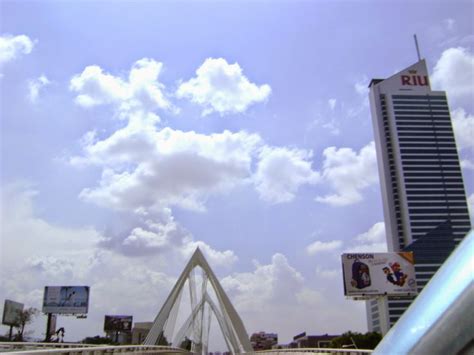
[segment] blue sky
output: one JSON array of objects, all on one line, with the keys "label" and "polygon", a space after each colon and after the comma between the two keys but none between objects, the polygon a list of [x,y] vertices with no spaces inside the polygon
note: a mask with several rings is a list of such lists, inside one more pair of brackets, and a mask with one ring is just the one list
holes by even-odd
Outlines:
[{"label": "blue sky", "polygon": [[[241,315],[249,333],[262,330],[280,333],[280,342],[288,342],[297,332],[336,333],[350,330],[366,331],[364,304],[343,299],[339,255],[346,250],[385,250],[382,208],[366,87],[371,77],[385,78],[417,61],[412,34],[417,33],[422,54],[427,60],[433,86],[448,93],[468,197],[474,201],[473,106],[474,35],[472,21],[473,1],[405,1],[386,3],[374,1],[212,1],[208,2],[0,1],[2,254],[0,298],[9,298],[39,308],[44,285],[91,285],[91,309],[87,321],[61,317],[69,341],[101,333],[104,314],[133,314],[135,321],[151,321],[195,246],[201,246]],[[40,337],[45,321],[41,316],[33,327]]]}]

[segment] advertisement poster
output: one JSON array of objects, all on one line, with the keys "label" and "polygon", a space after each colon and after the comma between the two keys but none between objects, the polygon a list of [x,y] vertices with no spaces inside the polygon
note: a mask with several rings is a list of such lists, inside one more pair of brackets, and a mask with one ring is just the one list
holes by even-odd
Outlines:
[{"label": "advertisement poster", "polygon": [[2,324],[7,325],[13,326],[18,324],[20,319],[21,313],[23,312],[24,304],[17,302],[9,300],[5,300],[4,307],[3,311]]},{"label": "advertisement poster", "polygon": [[401,252],[397,253],[350,253],[342,255],[342,260],[345,296],[366,296],[389,295],[396,295],[400,296],[417,294],[417,288],[415,274],[413,252]]},{"label": "advertisement poster", "polygon": [[104,330],[105,332],[112,331],[131,331],[132,327],[133,316],[123,315],[107,315],[105,316],[104,325]]},{"label": "advertisement poster", "polygon": [[89,286],[46,286],[44,293],[43,306],[42,310],[44,313],[63,314],[87,314],[88,310],[89,294]]}]

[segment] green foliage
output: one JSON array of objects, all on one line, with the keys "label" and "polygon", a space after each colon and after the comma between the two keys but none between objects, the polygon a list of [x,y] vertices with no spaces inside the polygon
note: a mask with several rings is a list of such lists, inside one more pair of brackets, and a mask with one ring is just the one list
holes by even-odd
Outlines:
[{"label": "green foliage", "polygon": [[97,336],[91,337],[87,337],[82,340],[81,343],[88,344],[108,344],[115,345],[116,343],[111,339],[106,337],[102,337],[98,335]]},{"label": "green foliage", "polygon": [[162,345],[167,346],[172,344],[170,343],[168,343],[166,336],[165,336],[163,331],[161,331],[161,333],[159,335],[157,345]]},{"label": "green foliage", "polygon": [[333,348],[341,348],[345,347],[352,348],[356,347],[359,349],[374,349],[382,338],[381,334],[374,332],[368,332],[364,334],[356,332],[347,331],[340,336],[332,340],[330,347]]},{"label": "green foliage", "polygon": [[192,341],[186,337],[185,338],[180,345],[180,348],[186,350],[191,351],[192,343]]},{"label": "green foliage", "polygon": [[18,323],[13,326],[17,329],[17,333],[15,336],[15,341],[23,341],[23,337],[25,332],[25,327],[32,322],[39,312],[36,308],[32,307],[26,309],[21,312],[19,317],[18,318]]}]

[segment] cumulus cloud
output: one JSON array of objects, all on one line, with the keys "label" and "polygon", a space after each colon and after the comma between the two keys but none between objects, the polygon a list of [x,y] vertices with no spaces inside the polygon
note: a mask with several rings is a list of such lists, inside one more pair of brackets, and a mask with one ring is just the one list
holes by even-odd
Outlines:
[{"label": "cumulus cloud", "polygon": [[312,153],[306,150],[271,147],[265,146],[260,153],[254,180],[257,189],[262,199],[274,203],[278,203],[290,201],[294,198],[299,187],[304,184],[315,184],[319,178],[318,173],[312,170],[311,164]]},{"label": "cumulus cloud", "polygon": [[366,232],[360,234],[355,237],[356,242],[346,248],[345,252],[348,253],[378,252],[386,252],[387,248],[385,228],[384,222],[377,222]]},{"label": "cumulus cloud", "polygon": [[474,170],[474,162],[471,161],[466,159],[462,159],[464,160],[461,160],[461,164],[460,164],[462,169],[473,170]]},{"label": "cumulus cloud", "polygon": [[378,174],[374,141],[365,146],[358,152],[350,148],[342,148],[330,147],[325,149],[323,153],[324,158],[323,167],[321,174],[321,180],[331,186],[337,192],[324,196],[319,196],[315,199],[319,202],[326,203],[335,206],[343,206],[356,203],[364,199],[360,191],[378,182]]},{"label": "cumulus cloud", "polygon": [[359,80],[357,80],[354,84],[354,89],[357,94],[364,97],[365,100],[366,98],[367,100],[369,91],[368,86],[369,81],[367,77],[365,76],[364,76]]},{"label": "cumulus cloud", "polygon": [[220,251],[213,248],[208,244],[203,241],[195,241],[192,237],[188,237],[183,240],[183,242],[179,250],[185,259],[189,259],[198,247],[199,247],[212,267],[217,266],[223,266],[228,267],[234,264],[238,259],[237,255],[231,250]]},{"label": "cumulus cloud", "polygon": [[385,226],[384,222],[378,222],[373,225],[368,231],[358,235],[356,238],[357,241],[368,243],[379,243],[384,241],[385,239]]},{"label": "cumulus cloud", "polygon": [[[92,228],[88,227],[73,229],[64,228],[52,225],[34,215],[33,199],[37,193],[31,186],[23,183],[16,183],[2,188],[1,228],[5,250],[15,250],[15,253],[5,253],[3,262],[7,265],[16,265],[19,259],[26,263],[29,267],[52,274],[60,274],[59,266],[62,261],[69,260],[74,260],[74,275],[80,275],[88,268],[89,248],[93,247],[100,239],[100,234]],[[67,262],[63,271],[70,270],[70,262]]]},{"label": "cumulus cloud", "polygon": [[342,273],[341,269],[325,269],[318,266],[317,268],[316,266],[316,275],[324,279],[342,279]]},{"label": "cumulus cloud", "polygon": [[468,197],[468,205],[471,218],[472,219],[474,219],[474,193],[469,196]]},{"label": "cumulus cloud", "polygon": [[[261,264],[255,261],[255,269],[249,272],[234,273],[222,279],[221,283],[241,316],[249,333],[264,329],[278,332],[280,343],[290,342],[295,333],[295,329],[304,329],[309,332],[319,333],[341,331],[337,327],[340,322],[350,329],[364,329],[363,318],[364,310],[355,303],[345,300],[343,294],[342,284],[335,274],[334,270],[325,270],[318,274],[318,281],[314,282],[307,279],[293,266],[285,255],[276,252],[268,264]],[[360,313],[360,317],[347,317],[347,311]],[[317,318],[318,322],[313,321]]]},{"label": "cumulus cloud", "polygon": [[77,104],[84,107],[91,107],[106,104],[112,104],[116,106],[120,112],[128,112],[136,110],[153,110],[157,109],[174,110],[172,105],[165,96],[164,90],[164,86],[158,79],[163,67],[163,64],[152,59],[144,58],[134,62],[127,79],[104,72],[102,68],[96,65],[92,65],[85,68],[82,73],[73,76],[70,82],[70,90],[77,93],[76,100]]},{"label": "cumulus cloud", "polygon": [[168,206],[173,205],[188,209],[199,210],[205,209],[202,202],[210,193],[229,189],[239,183],[250,174],[252,154],[261,142],[260,136],[243,132],[233,133],[227,131],[209,135],[199,134],[192,131],[186,132],[165,128],[159,131],[151,126],[137,129],[130,124],[104,140],[89,144],[83,148],[86,153],[85,157],[74,160],[101,165],[104,169],[99,187],[85,189],[81,193],[81,198],[99,205],[117,209],[136,210],[142,208],[148,209],[154,206]]},{"label": "cumulus cloud", "polygon": [[33,49],[34,43],[28,36],[24,35],[19,35],[15,36],[7,34],[0,36],[0,65],[11,61],[25,54],[29,54]]},{"label": "cumulus cloud", "polygon": [[36,256],[26,259],[27,267],[34,271],[48,275],[52,278],[74,278],[74,262],[71,260],[66,258],[47,256]]},{"label": "cumulus cloud", "polygon": [[38,99],[41,90],[46,86],[52,84],[49,80],[45,75],[41,75],[40,77],[28,81],[28,96],[29,100],[33,103],[36,103]]},{"label": "cumulus cloud", "polygon": [[223,266],[228,267],[235,263],[238,259],[234,252],[230,250],[219,251],[213,248],[208,244],[200,240],[196,240],[191,233],[184,228],[176,221],[170,208],[163,208],[161,211],[153,214],[153,219],[147,218],[140,220],[134,222],[135,226],[128,232],[121,235],[109,236],[102,239],[100,244],[107,249],[115,250],[126,256],[134,257],[172,255],[177,259],[185,261],[190,258],[197,248],[200,248],[212,266]]},{"label": "cumulus cloud", "polygon": [[343,243],[341,240],[335,240],[326,242],[322,241],[316,241],[312,243],[306,247],[306,252],[310,255],[314,255],[318,253],[320,253],[337,250],[338,249],[342,247]]},{"label": "cumulus cloud", "polygon": [[236,113],[241,113],[246,111],[248,107],[256,103],[266,101],[271,93],[270,85],[264,84],[260,86],[250,82],[243,73],[242,69],[238,63],[230,64],[223,58],[208,58],[204,62],[196,71],[196,76],[188,81],[181,84],[176,93],[177,97],[189,99],[204,108],[202,114],[205,115],[216,112],[222,115]]},{"label": "cumulus cloud", "polygon": [[466,149],[470,149],[474,148],[474,115],[466,113],[465,109],[457,108],[451,112],[452,121],[456,139],[457,145],[460,150]]},{"label": "cumulus cloud", "polygon": [[267,265],[261,265],[257,263],[255,271],[246,273],[239,273],[226,277],[222,280],[222,284],[226,291],[235,296],[233,302],[240,308],[249,311],[258,311],[265,307],[272,299],[277,298],[281,301],[286,301],[295,297],[293,291],[299,289],[303,285],[304,279],[302,275],[294,268],[289,264],[287,258],[282,254],[277,253],[273,255],[271,263]]},{"label": "cumulus cloud", "polygon": [[[174,220],[170,217],[166,225],[166,216],[159,220],[147,220],[141,229],[163,236],[169,245],[168,249],[164,250],[151,238],[135,231],[127,235],[137,235],[137,240],[129,244],[137,243],[136,248],[156,248],[153,253],[132,256],[104,246],[100,243],[104,238],[101,233],[89,227],[68,228],[56,225],[36,215],[35,200],[39,194],[29,185],[22,182],[1,187],[1,202],[0,225],[2,237],[2,258],[0,298],[8,298],[23,302],[27,306],[41,307],[44,285],[65,285],[72,284],[91,286],[91,301],[87,320],[69,324],[65,319],[60,322],[69,329],[69,334],[76,340],[101,332],[100,324],[103,324],[103,314],[118,313],[134,314],[137,319],[150,320],[150,310],[157,313],[169,290],[170,291],[191,253],[199,245],[212,267],[230,266],[238,257],[230,250],[218,251],[202,241],[195,241],[189,234],[177,236],[172,234],[180,227],[171,225]],[[31,326],[39,337],[44,328],[44,322],[41,318],[40,324]],[[143,244],[138,243],[142,237]]]},{"label": "cumulus cloud", "polygon": [[[70,83],[71,90],[77,93],[76,102],[86,108],[104,104],[112,104],[118,109],[119,117],[126,121],[126,125],[104,138],[99,138],[96,131],[87,132],[81,140],[83,154],[70,158],[70,164],[77,166],[95,165],[102,168],[102,175],[97,186],[84,188],[79,195],[81,199],[105,207],[119,210],[148,212],[174,206],[197,211],[204,211],[207,198],[215,194],[226,192],[238,185],[253,183],[262,199],[272,203],[290,202],[303,184],[314,184],[319,176],[311,167],[312,152],[284,147],[273,147],[266,144],[258,134],[224,131],[220,133],[207,134],[176,130],[169,127],[158,129],[157,124],[161,119],[152,111],[158,107],[170,109],[171,105],[164,96],[162,84],[156,81],[163,65],[148,58],[137,61],[130,72],[128,80],[106,73],[98,66],[87,66],[82,73],[74,76]],[[251,94],[252,100],[244,96],[255,91],[266,92],[265,85],[258,87],[248,81],[237,64],[230,65],[221,59],[208,59],[197,72],[197,77],[181,85],[180,89],[183,96],[186,87],[200,88],[204,80],[209,80],[213,93],[209,95],[211,108],[221,113],[243,110],[260,96]],[[129,243],[136,245],[142,243],[162,243],[161,238],[136,228],[130,236]],[[230,99],[222,107],[214,100],[223,93]]]},{"label": "cumulus cloud", "polygon": [[433,88],[446,91],[451,102],[458,106],[469,105],[474,101],[474,56],[467,48],[458,47],[456,48],[450,48],[444,51],[435,66],[431,77],[431,81]]},{"label": "cumulus cloud", "polygon": [[334,110],[336,106],[337,100],[333,98],[328,100],[328,104],[331,110]]}]

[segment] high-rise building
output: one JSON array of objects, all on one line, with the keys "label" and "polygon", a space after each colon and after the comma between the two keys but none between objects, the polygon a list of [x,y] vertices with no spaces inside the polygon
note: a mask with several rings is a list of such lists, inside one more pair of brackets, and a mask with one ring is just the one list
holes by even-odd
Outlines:
[{"label": "high-rise building", "polygon": [[[370,84],[370,101],[382,193],[388,251],[413,251],[415,255],[415,267],[418,287],[420,291],[440,266],[471,228],[464,185],[450,115],[446,94],[442,91],[432,91],[425,61],[421,60],[387,79],[373,79]],[[369,330],[385,333],[398,319],[414,298],[400,298],[384,297],[366,302]]]}]

